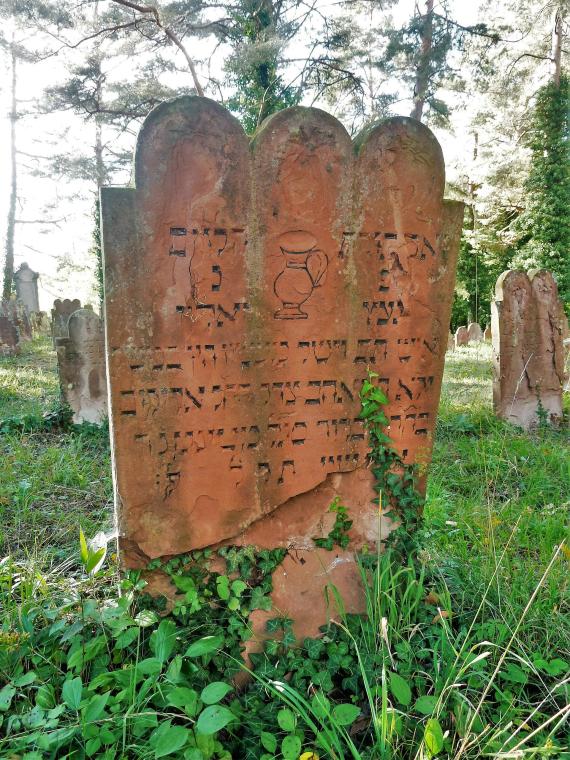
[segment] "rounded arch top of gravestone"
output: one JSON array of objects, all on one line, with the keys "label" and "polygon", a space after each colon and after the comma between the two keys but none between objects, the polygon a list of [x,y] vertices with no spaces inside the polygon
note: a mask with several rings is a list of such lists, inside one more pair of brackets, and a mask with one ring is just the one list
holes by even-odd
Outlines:
[{"label": "rounded arch top of gravestone", "polygon": [[[215,101],[208,98],[188,95],[165,101],[153,108],[144,121],[138,134],[134,162],[134,183],[137,190],[152,193],[152,187],[163,187],[170,182],[182,184],[177,187],[179,193],[214,195],[221,190],[214,184],[220,177],[219,165],[231,161],[236,164],[236,142],[241,149],[242,161],[246,161],[248,154],[248,139],[239,121],[226,109]],[[240,175],[240,162],[225,176]],[[234,190],[236,195],[241,195],[242,189],[237,179]],[[202,143],[201,150],[196,149],[198,139]],[[243,172],[240,180],[246,180]]]},{"label": "rounded arch top of gravestone", "polygon": [[99,317],[92,309],[82,308],[73,312],[69,318],[68,325],[69,337],[75,343],[100,337],[102,333],[102,325]]},{"label": "rounded arch top of gravestone", "polygon": [[480,326],[477,322],[469,323],[467,328],[469,337],[469,342],[479,342],[483,340],[483,332]]},{"label": "rounded arch top of gravestone", "polygon": [[468,345],[469,341],[469,335],[468,330],[466,326],[461,326],[457,328],[455,335],[455,346],[458,347]]}]

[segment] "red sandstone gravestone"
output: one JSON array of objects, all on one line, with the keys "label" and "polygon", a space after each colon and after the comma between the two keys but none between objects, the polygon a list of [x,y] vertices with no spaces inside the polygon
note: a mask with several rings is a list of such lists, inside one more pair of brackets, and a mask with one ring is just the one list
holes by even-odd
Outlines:
[{"label": "red sandstone gravestone", "polygon": [[69,337],[68,326],[69,317],[76,311],[81,309],[81,303],[79,299],[67,299],[67,298],[63,300],[59,299],[55,299],[51,313],[51,323],[53,344],[55,348],[57,338],[65,338]]},{"label": "red sandstone gravestone", "polygon": [[549,272],[543,270],[526,273],[509,269],[498,278],[495,290],[495,298],[492,304],[492,331],[494,366],[493,398],[496,413],[501,417],[522,427],[529,428],[538,423],[539,403],[550,419],[560,418],[562,413],[563,351],[562,337],[563,313],[555,280]]},{"label": "red sandstone gravestone", "polygon": [[[440,146],[426,127],[408,118],[391,119],[368,132],[356,149],[342,125],[322,110],[293,108],[269,118],[250,145],[240,125],[226,110],[208,99],[182,98],[159,106],[148,117],[137,140],[135,188],[106,188],[102,193],[107,338],[116,497],[124,562],[137,567],[152,558],[225,543],[288,548],[287,558],[274,575],[274,607],[297,620],[300,635],[314,634],[325,618],[323,586],[332,579],[344,592],[349,609],[361,606],[353,550],[380,539],[391,527],[373,503],[373,480],[367,465],[367,438],[360,416],[360,386],[371,368],[388,396],[389,433],[405,463],[429,463],[445,353],[463,204],[443,201],[444,169]],[[349,551],[316,550],[312,537],[328,535],[334,517],[327,510],[336,495],[345,503],[354,522]]]},{"label": "red sandstone gravestone", "polygon": [[455,335],[455,348],[468,345],[469,341],[469,335],[467,327],[461,326],[457,328]]}]

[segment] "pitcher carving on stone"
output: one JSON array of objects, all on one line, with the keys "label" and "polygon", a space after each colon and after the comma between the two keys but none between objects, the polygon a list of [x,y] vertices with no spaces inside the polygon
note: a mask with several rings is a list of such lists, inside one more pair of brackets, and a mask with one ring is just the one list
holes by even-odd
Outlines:
[{"label": "pitcher carving on stone", "polygon": [[275,319],[308,319],[307,313],[302,311],[300,307],[311,295],[314,289],[323,285],[328,265],[328,257],[324,252],[316,248],[317,240],[311,233],[304,231],[290,231],[280,236],[279,243],[282,252],[285,257],[285,267],[277,276],[274,283],[274,292],[283,304],[282,308],[277,309],[274,315]]}]

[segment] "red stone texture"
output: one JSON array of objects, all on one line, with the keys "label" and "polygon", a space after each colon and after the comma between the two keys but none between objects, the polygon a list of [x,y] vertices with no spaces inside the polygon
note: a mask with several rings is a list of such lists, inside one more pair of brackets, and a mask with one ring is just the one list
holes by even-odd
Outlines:
[{"label": "red stone texture", "polygon": [[457,328],[455,335],[455,348],[468,345],[469,341],[469,335],[467,327],[461,326]]},{"label": "red stone texture", "polygon": [[[289,548],[288,556],[275,575],[274,606],[297,619],[304,609],[303,634],[314,634],[326,617],[323,588],[329,578],[344,589],[348,609],[359,609],[362,601],[352,552],[364,544],[372,545],[390,531],[390,522],[373,503],[373,481],[367,465],[368,443],[360,415],[359,390],[370,368],[388,396],[389,434],[405,462],[429,463],[446,346],[463,204],[443,201],[444,169],[440,147],[428,129],[409,118],[391,119],[370,130],[354,145],[339,121],[317,109],[292,108],[271,117],[250,144],[238,122],[222,107],[206,99],[186,97],[159,106],[147,117],[137,145],[135,187],[103,189],[102,215],[105,262],[106,320],[116,498],[125,564],[138,567],[149,559],[222,543]],[[349,552],[315,552],[313,537],[327,535],[335,519],[327,509],[338,495],[354,521]]]},{"label": "red stone texture", "polygon": [[532,271],[528,274],[510,269],[498,278],[495,290],[495,298],[492,304],[492,333],[494,364],[493,398],[497,415],[524,428],[530,428],[538,423],[539,401],[551,420],[560,419],[562,412],[563,352],[563,312],[555,280],[546,270]]}]

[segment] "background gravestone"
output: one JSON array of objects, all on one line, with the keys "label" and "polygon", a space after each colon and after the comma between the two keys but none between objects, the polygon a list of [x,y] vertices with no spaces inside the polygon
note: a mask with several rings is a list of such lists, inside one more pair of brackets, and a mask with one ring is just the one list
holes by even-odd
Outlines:
[{"label": "background gravestone", "polygon": [[[374,482],[367,464],[367,437],[361,420],[359,392],[370,367],[388,397],[389,434],[405,463],[428,463],[440,390],[463,209],[462,204],[443,201],[444,169],[440,146],[426,127],[408,118],[391,119],[368,132],[357,152],[343,126],[322,110],[297,108],[280,112],[266,122],[250,146],[241,126],[224,108],[207,99],[183,98],[158,106],[148,117],[137,140],[135,188],[107,188],[102,191],[102,225],[105,262],[105,297],[116,498],[124,563],[137,567],[152,558],[228,543],[268,548],[288,547],[288,555],[273,577],[275,608],[295,618],[299,635],[315,634],[325,618],[323,585],[332,580],[341,590],[349,609],[362,606],[353,550],[384,537],[392,526],[373,503]],[[328,507],[338,495],[354,520],[348,551],[316,549],[312,537],[328,535],[334,519]]]},{"label": "background gravestone", "polygon": [[14,274],[14,281],[18,300],[22,302],[26,308],[29,314],[39,311],[38,280],[39,274],[31,269],[28,264],[24,262]]},{"label": "background gravestone", "polygon": [[543,270],[526,273],[509,269],[498,278],[495,290],[495,298],[492,304],[492,326],[494,365],[493,398],[497,415],[526,429],[539,423],[539,403],[549,419],[560,419],[562,412],[563,352],[562,336],[563,314],[555,280],[549,272]]},{"label": "background gravestone", "polygon": [[468,342],[481,342],[483,339],[483,332],[480,326],[477,322],[469,323],[467,330],[468,332]]},{"label": "background gravestone", "polygon": [[457,328],[455,335],[455,348],[468,345],[469,341],[469,335],[467,327],[461,326]]},{"label": "background gravestone", "polygon": [[20,351],[19,332],[17,327],[11,319],[5,313],[0,313],[0,355],[5,356],[11,356],[19,353]]},{"label": "background gravestone", "polygon": [[81,309],[76,311],[69,317],[68,324],[69,337],[56,339],[56,347],[61,390],[63,399],[73,409],[73,422],[78,423],[85,422],[100,423],[107,413],[107,392],[104,341],[101,319],[91,310]]},{"label": "background gravestone", "polygon": [[485,341],[491,341],[492,339],[492,333],[491,326],[490,324],[486,326],[483,337]]},{"label": "background gravestone", "polygon": [[81,304],[79,299],[63,299],[55,299],[51,313],[52,337],[55,348],[57,338],[65,338],[69,337],[68,326],[69,317],[76,311],[81,309]]},{"label": "background gravestone", "polygon": [[0,313],[7,318],[14,324],[18,331],[19,336],[19,340],[31,340],[32,336],[32,327],[29,315],[23,303],[14,297],[7,300],[3,300],[0,304]]},{"label": "background gravestone", "polygon": [[452,351],[455,347],[455,341],[454,336],[450,331],[448,335],[447,347],[447,351]]}]

